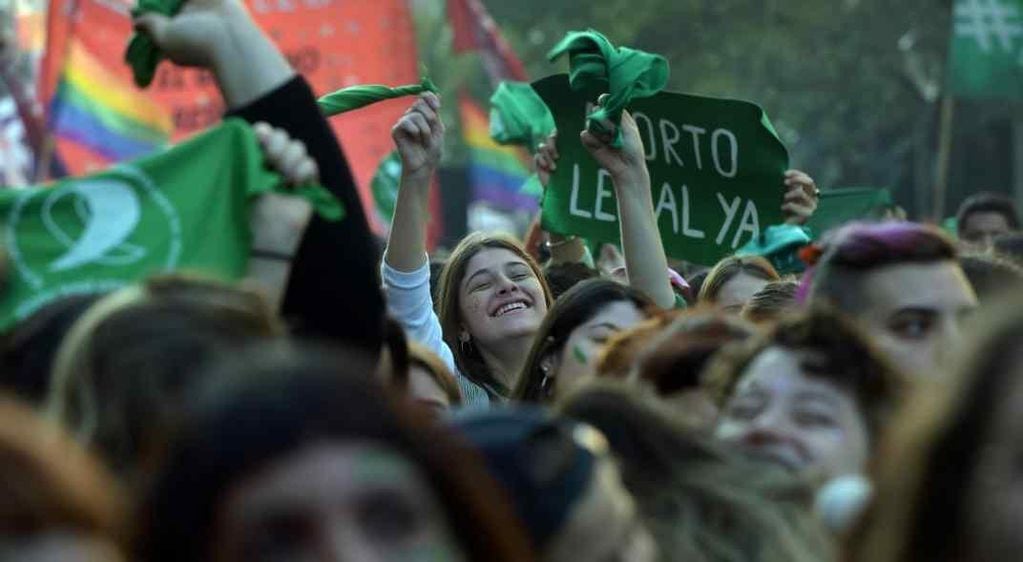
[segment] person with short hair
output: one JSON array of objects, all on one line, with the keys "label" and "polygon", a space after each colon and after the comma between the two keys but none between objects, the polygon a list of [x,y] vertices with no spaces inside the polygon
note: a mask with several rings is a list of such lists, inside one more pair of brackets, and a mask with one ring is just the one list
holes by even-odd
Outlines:
[{"label": "person with short hair", "polygon": [[877,450],[880,432],[902,402],[907,383],[903,376],[876,352],[870,343],[853,324],[833,311],[815,307],[800,315],[780,321],[770,333],[744,344],[725,349],[715,357],[705,374],[704,387],[721,410],[714,435],[721,441],[752,457],[774,462],[797,473],[802,473],[822,484],[839,477],[861,475]]},{"label": "person with short hair", "polygon": [[977,304],[976,294],[956,260],[957,252],[954,243],[937,228],[908,222],[879,224],[853,223],[830,233],[817,245],[809,247],[803,256],[815,265],[804,275],[799,294],[800,302],[829,304],[855,320],[897,367],[910,375],[935,376],[940,372],[940,353],[951,343],[959,339],[961,321]]},{"label": "person with short hair", "polygon": [[966,199],[960,206],[957,212],[957,229],[960,240],[986,248],[991,247],[993,239],[997,236],[1019,230],[1020,226],[1019,214],[1015,204],[1008,196],[991,192],[982,192],[973,195]]}]

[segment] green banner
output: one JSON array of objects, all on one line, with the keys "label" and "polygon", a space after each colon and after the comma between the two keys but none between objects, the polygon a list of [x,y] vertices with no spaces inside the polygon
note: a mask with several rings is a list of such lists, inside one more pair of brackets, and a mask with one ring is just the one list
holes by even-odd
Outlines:
[{"label": "green banner", "polygon": [[[738,249],[767,226],[782,222],[781,205],[789,156],[762,109],[752,103],[664,92],[651,97],[635,100],[629,107],[636,121],[645,148],[655,210],[665,249],[670,257],[709,266]],[[557,123],[559,160],[543,201],[543,225],[547,231],[575,235],[603,242],[619,242],[618,207],[609,175],[598,167],[579,140],[578,133],[585,128],[586,102],[595,100],[599,92],[573,93],[566,75],[556,75],[534,83],[534,87],[550,109]]]},{"label": "green banner", "polygon": [[280,176],[264,168],[263,155],[249,126],[241,121],[231,120],[167,151],[84,178],[63,181],[52,186],[17,190],[0,190],[0,209],[4,241],[11,261],[10,281],[0,297],[0,330],[5,329],[52,300],[66,295],[110,291],[155,273],[188,270],[226,280],[240,279],[246,272],[250,241],[249,204],[251,196],[280,188]]},{"label": "green banner", "polygon": [[878,220],[882,218],[885,210],[892,205],[892,200],[889,190],[884,188],[870,188],[854,187],[822,191],[817,209],[806,225],[816,239],[827,231],[852,221],[859,220]]},{"label": "green banner", "polygon": [[957,96],[987,98],[1023,98],[1023,0],[955,0],[953,6],[951,39],[947,77],[950,92]]}]

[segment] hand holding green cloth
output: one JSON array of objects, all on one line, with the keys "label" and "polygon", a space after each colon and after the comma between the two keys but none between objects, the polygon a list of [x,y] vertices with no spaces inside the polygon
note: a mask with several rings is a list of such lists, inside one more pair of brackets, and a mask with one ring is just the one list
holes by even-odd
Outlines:
[{"label": "hand holding green cloth", "polygon": [[[619,127],[623,110],[635,99],[650,97],[661,91],[667,84],[669,73],[668,62],[664,57],[625,47],[616,47],[601,33],[592,30],[584,32],[571,32],[549,52],[548,59],[553,61],[568,53],[570,67],[569,78],[572,89],[594,96],[604,93],[610,94],[602,105],[587,116],[587,129],[594,133],[612,137],[612,146],[621,148],[622,140]],[[611,129],[606,125],[608,121],[615,126]]]},{"label": "hand holding green cloth", "polygon": [[[125,62],[131,66],[135,83],[139,88],[145,88],[149,86],[154,78],[158,64],[163,59],[163,55],[152,40],[145,34],[135,32],[130,39],[125,55]],[[140,0],[132,12],[134,18],[148,12],[155,12],[170,17],[174,16],[181,10],[185,0]]]},{"label": "hand holding green cloth", "polygon": [[424,78],[420,84],[392,87],[381,85],[362,85],[349,87],[321,97],[318,101],[318,105],[325,116],[330,117],[361,108],[382,101],[407,96],[415,96],[428,91],[438,93],[437,86],[428,78]]},{"label": "hand holding green cloth", "polygon": [[546,105],[528,82],[501,82],[490,99],[491,110],[490,115],[490,136],[496,142],[503,145],[513,144],[527,147],[531,152],[536,150],[539,146],[556,128],[554,119]]}]

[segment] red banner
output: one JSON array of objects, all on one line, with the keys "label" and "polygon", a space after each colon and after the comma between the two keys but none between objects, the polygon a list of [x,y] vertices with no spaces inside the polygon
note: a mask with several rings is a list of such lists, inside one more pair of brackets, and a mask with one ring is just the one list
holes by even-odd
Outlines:
[{"label": "red banner", "polygon": [[[265,32],[276,42],[297,71],[309,81],[318,96],[350,85],[376,83],[395,85],[419,82],[413,22],[406,0],[382,0],[351,2],[340,0],[247,0],[248,8]],[[224,106],[209,73],[163,63],[152,86],[142,94],[133,88],[129,67],[122,60],[131,31],[128,3],[123,0],[52,0],[49,16],[48,52],[40,77],[40,95],[49,105],[64,77],[72,70],[67,63],[75,55],[102,64],[102,80],[91,81],[76,91],[109,119],[134,96],[140,95],[167,111],[167,118],[129,111],[137,123],[141,119],[157,131],[163,119],[173,130],[171,140],[178,140],[220,121]],[[333,127],[343,146],[367,208],[372,205],[368,186],[379,162],[394,147],[388,131],[408,105],[408,100],[391,100],[331,120]],[[85,146],[80,142],[57,134],[57,155],[73,175],[111,162]],[[92,84],[113,82],[131,90],[98,92],[92,91]]]}]

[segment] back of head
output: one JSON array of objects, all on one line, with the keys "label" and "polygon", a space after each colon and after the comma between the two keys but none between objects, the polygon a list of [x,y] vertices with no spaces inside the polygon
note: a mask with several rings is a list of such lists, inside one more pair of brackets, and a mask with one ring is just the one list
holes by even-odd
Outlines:
[{"label": "back of head", "polygon": [[183,393],[197,380],[199,369],[208,361],[252,341],[276,336],[282,332],[276,318],[260,295],[220,283],[174,276],[152,278],[140,286],[126,288],[99,301],[78,319],[62,343],[55,360],[51,390],[46,407],[50,416],[72,430],[79,440],[97,447],[114,467],[129,473],[149,454],[179,413]]},{"label": "back of head", "polygon": [[545,267],[545,277],[552,293],[552,297],[557,300],[565,293],[580,282],[599,277],[599,272],[582,263],[572,262],[573,263],[553,264]]},{"label": "back of head", "polygon": [[546,400],[548,392],[543,388],[543,382],[546,376],[542,368],[542,363],[549,354],[561,351],[573,331],[600,313],[602,309],[608,305],[619,302],[631,303],[644,312],[652,310],[652,303],[645,295],[630,287],[605,279],[592,279],[579,283],[559,298],[548,312],[536,335],[535,340],[518,381],[518,385],[513,395],[518,401],[539,402]]},{"label": "back of head", "polygon": [[770,262],[759,256],[730,256],[720,261],[710,272],[701,286],[699,294],[699,301],[712,303],[717,301],[718,295],[724,285],[739,275],[743,274],[767,281],[780,281],[780,276]]},{"label": "back of head", "polygon": [[848,313],[855,312],[862,307],[864,295],[859,283],[864,275],[883,267],[904,264],[922,264],[954,260],[957,255],[954,243],[936,227],[908,222],[874,223],[852,223],[827,234],[818,246],[809,251],[812,268],[807,271],[800,288],[799,300],[824,300]]},{"label": "back of head", "polygon": [[42,420],[30,408],[0,395],[0,498],[0,533],[6,538],[24,538],[51,533],[68,533],[92,537],[118,544],[124,540],[125,523],[124,502],[113,479],[102,466],[57,427]]},{"label": "back of head", "polygon": [[1023,286],[1023,266],[999,256],[986,253],[969,253],[960,255],[958,262],[981,302],[986,302],[1003,294],[1015,291]]},{"label": "back of head", "polygon": [[794,310],[798,305],[796,297],[799,285],[796,281],[779,281],[770,283],[753,296],[743,309],[741,316],[748,321],[758,324],[769,323],[777,320],[782,316]]},{"label": "back of head", "polygon": [[470,560],[532,560],[511,514],[504,510],[495,487],[474,460],[445,432],[390,398],[372,377],[373,359],[354,352],[330,352],[284,347],[262,346],[221,362],[203,374],[208,385],[193,397],[186,421],[176,438],[141,511],[143,518],[138,546],[140,557],[150,561],[196,561],[206,559],[217,540],[215,516],[228,493],[248,477],[311,444],[369,443],[396,452],[424,475]]},{"label": "back of head", "polygon": [[812,499],[811,491],[789,475],[773,467],[751,463],[730,454],[691,431],[652,399],[620,385],[600,384],[583,389],[567,398],[560,407],[564,414],[594,426],[606,435],[612,450],[620,462],[625,483],[636,497],[641,511],[660,547],[672,560],[785,561],[819,561],[832,559],[831,539],[809,510]]}]

